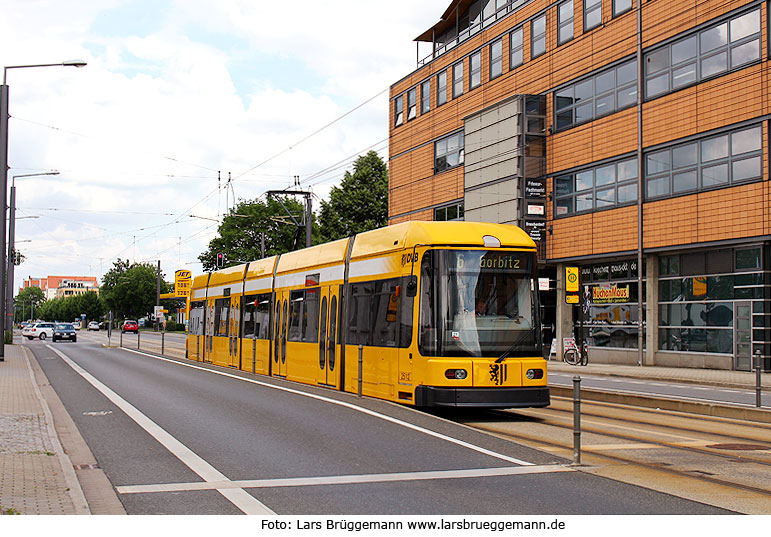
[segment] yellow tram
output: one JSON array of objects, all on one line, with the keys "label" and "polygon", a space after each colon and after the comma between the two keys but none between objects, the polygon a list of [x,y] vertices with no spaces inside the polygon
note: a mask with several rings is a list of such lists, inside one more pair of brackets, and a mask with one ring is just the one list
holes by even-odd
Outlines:
[{"label": "yellow tram", "polygon": [[191,290],[187,352],[189,359],[330,388],[417,406],[443,406],[499,408],[548,406],[549,398],[545,361],[541,352],[539,312],[535,282],[536,246],[526,233],[516,226],[466,222],[408,222],[359,234],[345,239],[197,276]]}]

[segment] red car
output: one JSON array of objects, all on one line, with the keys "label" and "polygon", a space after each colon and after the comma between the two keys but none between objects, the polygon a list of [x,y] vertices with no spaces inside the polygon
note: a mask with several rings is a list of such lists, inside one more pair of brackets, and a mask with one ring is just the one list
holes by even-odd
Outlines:
[{"label": "red car", "polygon": [[139,327],[137,321],[133,320],[125,320],[122,326],[122,333],[129,332],[138,333]]}]

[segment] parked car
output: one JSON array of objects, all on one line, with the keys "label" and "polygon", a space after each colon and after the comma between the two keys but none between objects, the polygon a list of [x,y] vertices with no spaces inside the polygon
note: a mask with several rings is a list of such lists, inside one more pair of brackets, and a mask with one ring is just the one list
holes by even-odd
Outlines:
[{"label": "parked car", "polygon": [[89,331],[99,331],[100,327],[99,322],[95,321],[90,321],[87,327],[88,332]]},{"label": "parked car", "polygon": [[44,322],[30,324],[22,330],[22,335],[30,340],[37,338],[42,341],[49,337],[53,338],[54,332],[54,323]]},{"label": "parked car", "polygon": [[55,325],[54,332],[52,338],[54,342],[65,339],[70,340],[75,343],[77,339],[77,334],[74,327],[72,323],[58,323]]},{"label": "parked car", "polygon": [[139,326],[136,320],[125,320],[122,326],[122,331],[123,333],[128,332],[138,333],[139,329]]}]

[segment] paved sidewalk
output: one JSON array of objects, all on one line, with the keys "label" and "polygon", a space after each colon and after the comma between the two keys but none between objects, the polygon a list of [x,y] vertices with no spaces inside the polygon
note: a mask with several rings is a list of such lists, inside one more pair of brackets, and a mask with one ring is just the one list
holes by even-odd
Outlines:
[{"label": "paved sidewalk", "polygon": [[28,353],[21,345],[5,345],[5,361],[0,362],[0,511],[24,514],[90,514],[89,508],[78,481],[71,461],[64,451],[55,430],[50,410],[35,380]]},{"label": "paved sidewalk", "polygon": [[[553,359],[548,362],[548,370],[569,373],[614,376],[661,381],[669,381],[704,385],[750,389],[754,390],[756,385],[756,373],[724,370],[627,365],[590,363],[586,366],[574,366]],[[771,373],[761,373],[761,384],[764,391],[771,390]]]}]

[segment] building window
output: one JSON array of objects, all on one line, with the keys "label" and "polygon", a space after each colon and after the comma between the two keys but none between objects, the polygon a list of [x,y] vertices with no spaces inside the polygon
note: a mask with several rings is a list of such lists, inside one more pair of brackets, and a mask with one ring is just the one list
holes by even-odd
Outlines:
[{"label": "building window", "polygon": [[637,98],[637,75],[636,60],[631,60],[616,67],[605,70],[586,79],[555,92],[555,123],[557,130],[567,129],[576,125],[614,112],[636,104]]},{"label": "building window", "polygon": [[585,32],[597,27],[602,23],[602,0],[584,0],[584,30]]},{"label": "building window", "polygon": [[519,27],[510,33],[510,69],[513,69],[523,64],[523,51],[524,47],[523,42],[523,28]]},{"label": "building window", "polygon": [[447,102],[447,70],[444,70],[437,75],[437,106],[441,106]]},{"label": "building window", "polygon": [[430,80],[425,80],[421,85],[421,114],[424,114],[430,111],[430,100],[431,84]]},{"label": "building window", "polygon": [[613,0],[613,17],[618,16],[632,9],[632,0]]},{"label": "building window", "polygon": [[554,177],[555,204],[554,213],[556,217],[565,216],[631,204],[637,202],[637,158],[615,162],[575,173]]},{"label": "building window", "polygon": [[404,106],[403,96],[399,95],[395,100],[395,126],[399,126],[403,124],[404,120],[403,108]]},{"label": "building window", "polygon": [[458,202],[453,204],[437,208],[434,209],[434,221],[449,221],[464,220],[464,202]]},{"label": "building window", "polygon": [[407,117],[408,121],[417,118],[417,88],[411,88],[407,93],[407,110],[408,108]]},{"label": "building window", "polygon": [[558,45],[563,44],[574,38],[574,34],[573,24],[574,20],[573,0],[568,0],[558,5]]},{"label": "building window", "polygon": [[490,72],[489,76],[491,80],[501,75],[503,71],[503,60],[502,39],[498,39],[491,44],[489,48],[490,58]]},{"label": "building window", "polygon": [[[470,90],[480,86],[481,84],[481,51],[478,51],[470,55],[470,81],[469,88]],[[462,70],[461,72],[461,85],[462,83]],[[461,94],[462,92],[462,85],[461,87]]]},{"label": "building window", "polygon": [[670,44],[645,54],[645,70],[646,98],[653,98],[717,75],[739,68],[760,58],[761,50],[761,31],[760,10],[759,8],[693,34],[681,38]]},{"label": "building window", "polygon": [[441,139],[435,142],[435,173],[439,173],[446,170],[456,167],[464,163],[464,137],[463,132],[459,132]]},{"label": "building window", "polygon": [[464,80],[463,67],[463,62],[461,61],[453,66],[453,79],[452,94],[453,98],[457,98],[463,94],[463,84]]},{"label": "building window", "polygon": [[[638,327],[639,311],[638,304],[637,259],[623,259],[596,265],[581,266],[581,279],[589,291],[590,308],[584,325],[588,328],[591,346],[611,348],[638,348]],[[643,281],[643,293],[646,285]]]},{"label": "building window", "polygon": [[689,142],[666,149],[645,153],[645,172],[646,198],[652,199],[696,191],[712,189],[762,178],[762,127],[758,125],[753,127]]},{"label": "building window", "polygon": [[535,58],[545,53],[546,51],[546,13],[534,19],[531,23],[531,58]]}]

